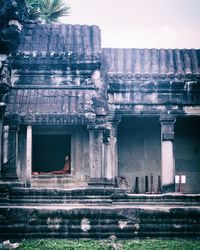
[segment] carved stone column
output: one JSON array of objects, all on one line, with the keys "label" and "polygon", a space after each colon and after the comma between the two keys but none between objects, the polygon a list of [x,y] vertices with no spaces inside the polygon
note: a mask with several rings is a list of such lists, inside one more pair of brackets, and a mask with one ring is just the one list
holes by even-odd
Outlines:
[{"label": "carved stone column", "polygon": [[111,123],[109,127],[105,130],[106,134],[104,139],[105,147],[105,177],[108,179],[114,179],[117,175],[118,177],[118,171],[117,164],[118,160],[117,143],[117,124],[113,123]]},{"label": "carved stone column", "polygon": [[4,166],[2,166],[2,162],[3,158],[2,153],[2,143],[3,123],[3,119],[5,112],[6,106],[4,98],[6,93],[7,93],[11,85],[10,75],[11,73],[10,64],[7,60],[1,60],[6,58],[6,57],[2,55],[0,55],[0,171],[2,175],[6,173],[5,172],[3,173],[4,169],[5,170]]},{"label": "carved stone column", "polygon": [[93,126],[88,128],[89,130],[89,155],[90,173],[90,178],[102,178],[103,176],[103,156],[104,152],[103,147],[103,129],[96,126]]},{"label": "carved stone column", "polygon": [[160,117],[161,127],[161,154],[162,174],[162,191],[163,193],[170,192],[174,192],[175,190],[175,169],[174,152],[173,148],[174,132],[174,124],[176,120],[174,116],[168,115],[163,115]]},{"label": "carved stone column", "polygon": [[0,115],[0,173],[2,173],[2,135],[3,121],[2,117]]},{"label": "carved stone column", "polygon": [[2,156],[2,161],[3,165],[7,163],[8,161],[8,144],[9,146],[8,142],[9,130],[9,126],[7,125],[5,126],[3,126],[3,143],[2,147],[3,146],[2,154],[3,158]]},{"label": "carved stone column", "polygon": [[7,151],[7,155],[6,158],[3,158],[2,173],[2,177],[6,179],[17,179],[17,168],[18,150],[18,126],[16,125],[10,125],[9,128],[10,129],[3,132],[5,132],[4,137],[4,150]]},{"label": "carved stone column", "polygon": [[27,126],[26,143],[26,166],[25,181],[27,186],[30,186],[31,179],[32,167],[32,126],[30,125]]}]

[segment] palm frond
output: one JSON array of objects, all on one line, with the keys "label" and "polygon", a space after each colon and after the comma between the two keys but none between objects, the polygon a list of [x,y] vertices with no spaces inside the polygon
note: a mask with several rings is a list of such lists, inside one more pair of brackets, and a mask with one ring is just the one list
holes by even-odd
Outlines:
[{"label": "palm frond", "polygon": [[70,11],[70,7],[69,6],[65,4],[63,0],[26,0],[27,8],[28,8],[29,18],[35,20],[40,19],[47,23],[57,22],[59,17],[69,15]]}]

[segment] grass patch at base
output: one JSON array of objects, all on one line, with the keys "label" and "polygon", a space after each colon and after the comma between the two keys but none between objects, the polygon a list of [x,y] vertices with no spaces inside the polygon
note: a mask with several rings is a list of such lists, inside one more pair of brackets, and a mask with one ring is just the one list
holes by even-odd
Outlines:
[{"label": "grass patch at base", "polygon": [[19,250],[112,250],[110,249],[123,250],[167,250],[171,249],[176,250],[200,250],[200,242],[196,240],[57,240],[52,239],[50,240],[43,240],[23,241]]}]

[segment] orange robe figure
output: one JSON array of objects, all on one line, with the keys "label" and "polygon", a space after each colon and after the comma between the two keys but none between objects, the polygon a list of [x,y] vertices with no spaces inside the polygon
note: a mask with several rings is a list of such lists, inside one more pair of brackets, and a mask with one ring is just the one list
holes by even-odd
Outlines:
[{"label": "orange robe figure", "polygon": [[44,174],[51,174],[49,175],[54,174],[69,174],[70,172],[70,161],[68,156],[65,157],[65,162],[64,166],[62,170],[58,170],[47,172],[33,172],[33,175]]}]

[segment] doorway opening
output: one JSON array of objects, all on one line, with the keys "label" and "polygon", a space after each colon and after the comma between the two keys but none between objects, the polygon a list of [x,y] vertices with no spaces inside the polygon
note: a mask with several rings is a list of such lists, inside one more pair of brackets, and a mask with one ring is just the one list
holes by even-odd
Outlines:
[{"label": "doorway opening", "polygon": [[[32,172],[38,174],[52,173],[53,175],[57,171],[63,170],[66,161],[65,159],[67,155],[69,157],[69,161],[70,163],[71,147],[71,136],[69,135],[64,135],[35,134],[33,137],[32,168]],[[71,171],[71,167],[69,163],[69,168],[68,175]]]},{"label": "doorway opening", "polygon": [[[200,187],[199,183],[200,177],[200,129],[199,131],[200,123],[200,117],[187,117],[178,117],[175,126],[175,138],[174,142],[175,162],[175,174],[179,176],[181,175],[185,176],[185,182],[182,186],[184,193],[200,193]],[[176,189],[178,190],[179,186],[178,183]]]},{"label": "doorway opening", "polygon": [[[138,193],[143,193],[148,192],[151,188],[157,190],[158,184],[158,179],[161,174],[161,162],[160,139],[160,125],[159,121],[157,117],[122,117],[121,121],[118,128],[118,167],[119,175],[122,179],[126,181],[129,186],[133,189],[135,188],[136,179],[137,177],[138,189]],[[154,182],[151,187],[146,187],[146,175],[149,179],[153,178]]]}]

